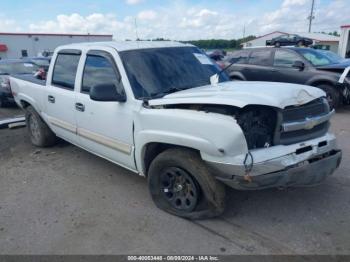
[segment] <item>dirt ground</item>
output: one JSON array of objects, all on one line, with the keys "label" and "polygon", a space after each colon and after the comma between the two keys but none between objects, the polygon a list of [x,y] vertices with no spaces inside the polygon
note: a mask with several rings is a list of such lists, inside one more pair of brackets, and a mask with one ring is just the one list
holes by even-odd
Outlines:
[{"label": "dirt ground", "polygon": [[[228,190],[228,209],[221,218],[201,221],[190,221],[169,215],[155,207],[149,195],[145,179],[65,142],[61,142],[56,147],[45,149],[37,149],[29,143],[25,128],[10,130],[0,130],[0,254],[249,254],[350,254],[350,107],[339,111],[333,119],[333,131],[337,134],[339,146],[343,151],[343,161],[339,170],[321,185],[313,188],[292,188],[284,190],[267,190],[256,192],[241,192]],[[17,109],[0,109],[0,118],[22,113]]]}]

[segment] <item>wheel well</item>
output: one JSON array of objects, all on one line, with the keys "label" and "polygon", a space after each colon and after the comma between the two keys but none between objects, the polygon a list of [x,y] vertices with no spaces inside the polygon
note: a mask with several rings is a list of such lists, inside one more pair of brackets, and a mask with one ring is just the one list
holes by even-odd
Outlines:
[{"label": "wheel well", "polygon": [[26,101],[22,100],[20,102],[23,108],[28,108],[26,107],[31,106],[31,104]]},{"label": "wheel well", "polygon": [[234,80],[238,80],[243,81],[245,80],[241,77],[236,75],[233,75],[229,77],[231,78],[229,79]]},{"label": "wheel well", "polygon": [[160,143],[152,142],[154,143],[150,143],[145,146],[143,157],[143,161],[145,173],[146,177],[147,176],[150,165],[155,158],[161,153],[168,149],[173,148],[181,148],[198,152],[199,154],[199,151],[195,149],[183,146],[175,145],[174,144]]},{"label": "wheel well", "polygon": [[312,83],[311,82],[311,86],[317,87],[321,85],[328,85],[334,87],[334,85],[331,81],[323,80],[318,80],[320,81],[316,81]]}]

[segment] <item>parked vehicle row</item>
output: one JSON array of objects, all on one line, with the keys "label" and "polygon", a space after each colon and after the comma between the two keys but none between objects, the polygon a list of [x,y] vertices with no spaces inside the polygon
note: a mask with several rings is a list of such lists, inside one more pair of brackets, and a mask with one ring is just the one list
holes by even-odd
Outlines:
[{"label": "parked vehicle row", "polygon": [[39,72],[43,71],[47,71],[49,66],[50,58],[44,58],[36,57],[38,58],[14,59],[6,59],[0,60],[0,107],[10,104],[14,104],[14,100],[11,91],[9,83],[9,75],[33,75]]},{"label": "parked vehicle row", "polygon": [[262,48],[246,49],[238,51],[227,57],[223,63],[229,75],[232,80],[284,82],[308,85],[317,87],[326,92],[328,100],[331,106],[335,108],[343,104],[350,104],[350,78],[347,77],[350,65],[350,61],[342,58],[331,52],[312,49],[310,48],[284,47],[286,48]]},{"label": "parked vehicle row", "polygon": [[[20,76],[11,77],[10,82],[16,103],[26,111],[26,121],[32,143],[37,146],[51,146],[55,144],[56,137],[60,137],[97,155],[107,159],[147,178],[151,196],[158,207],[172,214],[188,218],[200,218],[221,215],[225,206],[225,185],[240,190],[254,190],[268,188],[318,184],[335,171],[341,162],[341,151],[337,148],[335,136],[329,132],[330,120],[333,113],[322,90],[309,86],[283,83],[231,81],[202,51],[191,45],[172,42],[130,42],[119,42],[78,44],[59,47],[53,56],[46,81]],[[255,61],[262,59],[261,55],[254,57]]]}]

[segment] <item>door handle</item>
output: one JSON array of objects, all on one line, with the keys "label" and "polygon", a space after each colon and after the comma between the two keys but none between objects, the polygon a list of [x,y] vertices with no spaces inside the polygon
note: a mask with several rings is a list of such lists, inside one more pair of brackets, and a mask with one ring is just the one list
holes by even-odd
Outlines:
[{"label": "door handle", "polygon": [[51,103],[55,103],[55,97],[51,95],[48,96],[48,101]]},{"label": "door handle", "polygon": [[278,72],[278,70],[276,69],[272,69],[269,71],[274,72]]},{"label": "door handle", "polygon": [[85,106],[84,105],[80,103],[76,103],[75,106],[76,110],[82,112],[86,111],[85,110]]}]

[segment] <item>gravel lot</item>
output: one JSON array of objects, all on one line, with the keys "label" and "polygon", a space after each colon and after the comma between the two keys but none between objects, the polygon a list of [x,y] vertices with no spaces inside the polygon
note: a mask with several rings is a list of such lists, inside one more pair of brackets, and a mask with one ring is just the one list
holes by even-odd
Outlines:
[{"label": "gravel lot", "polygon": [[[63,142],[50,149],[37,149],[30,144],[25,129],[0,130],[0,254],[7,254],[350,254],[350,107],[339,111],[333,119],[333,131],[337,134],[339,146],[343,149],[343,161],[339,170],[321,186],[310,188],[293,188],[281,191],[277,190],[268,190],[256,192],[239,192],[232,190],[228,191],[229,204],[227,211],[221,218],[202,221],[189,221],[166,214],[154,206],[149,195],[145,179],[67,143]],[[22,114],[18,109],[0,109],[0,119],[7,116]]]}]

